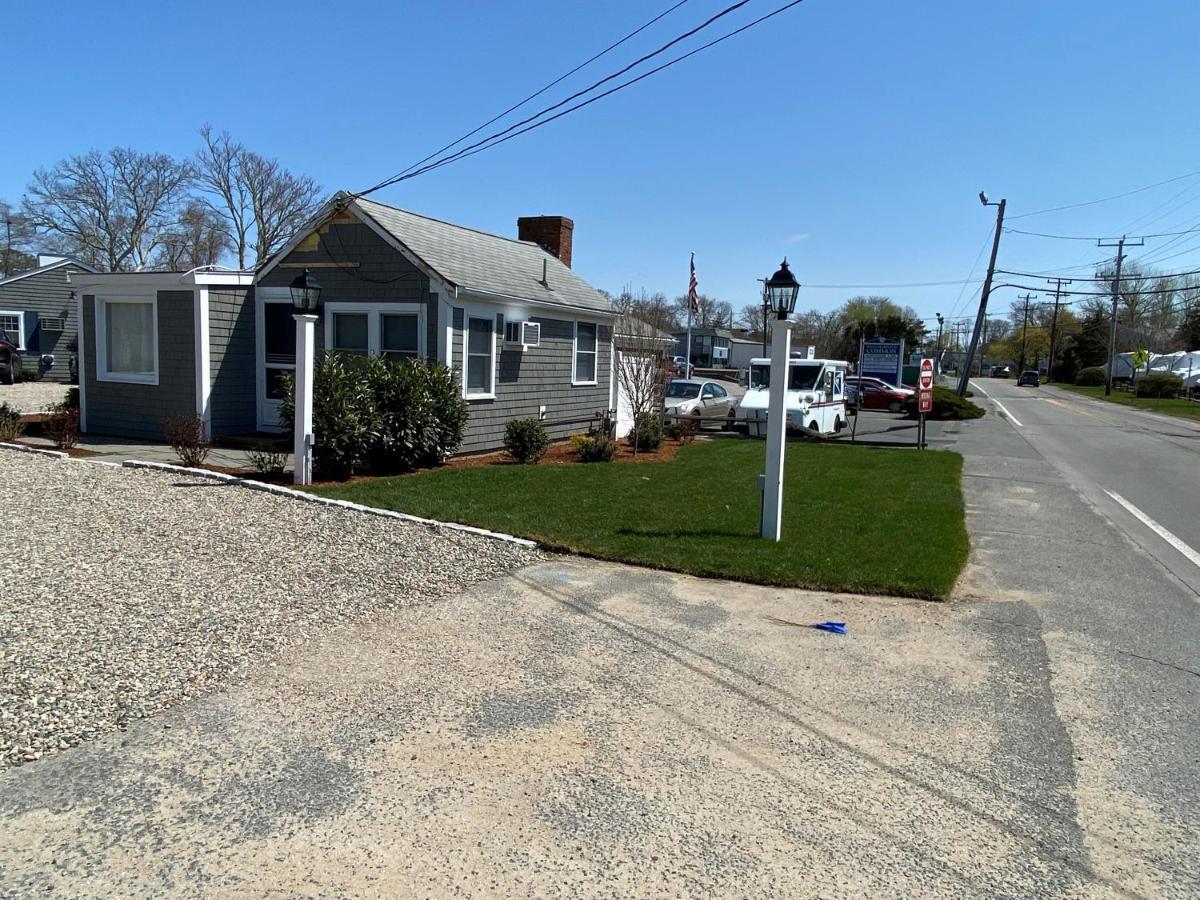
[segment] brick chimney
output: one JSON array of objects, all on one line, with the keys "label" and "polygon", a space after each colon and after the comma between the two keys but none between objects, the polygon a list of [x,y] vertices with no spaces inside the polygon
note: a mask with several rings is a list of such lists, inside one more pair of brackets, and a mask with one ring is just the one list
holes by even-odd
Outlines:
[{"label": "brick chimney", "polygon": [[536,243],[558,258],[569,268],[572,263],[572,240],[574,224],[570,218],[559,216],[518,217],[518,235],[519,239]]}]

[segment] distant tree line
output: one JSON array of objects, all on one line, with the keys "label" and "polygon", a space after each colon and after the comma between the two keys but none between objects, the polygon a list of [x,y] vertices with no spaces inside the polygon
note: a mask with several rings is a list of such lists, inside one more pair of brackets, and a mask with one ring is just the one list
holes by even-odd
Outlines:
[{"label": "distant tree line", "polygon": [[5,275],[34,265],[36,250],[72,256],[107,271],[180,270],[225,263],[243,270],[268,258],[315,210],[323,193],[319,184],[308,176],[297,174],[207,125],[200,130],[200,146],[190,158],[178,159],[165,154],[120,147],[74,155],[33,173],[24,195],[16,205],[0,201],[5,230],[0,236]]}]

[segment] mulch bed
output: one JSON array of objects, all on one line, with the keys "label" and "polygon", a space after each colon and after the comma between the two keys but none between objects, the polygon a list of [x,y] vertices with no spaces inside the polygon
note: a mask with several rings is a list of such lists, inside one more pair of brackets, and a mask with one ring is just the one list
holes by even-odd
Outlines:
[{"label": "mulch bed", "polygon": [[[613,463],[635,463],[668,462],[673,460],[684,443],[665,439],[656,451],[637,451],[636,456],[627,441],[619,441]],[[440,469],[450,469],[516,465],[504,451],[494,452],[453,458],[439,466],[420,469],[400,474],[404,476],[417,475]],[[211,471],[266,483],[291,485],[293,476],[290,471],[278,474],[263,474],[242,468],[205,464],[199,467]],[[563,465],[580,464],[575,449],[569,440],[552,443],[537,465]],[[341,482],[313,482],[313,487],[341,485],[373,480],[382,477],[396,477],[362,474]]]}]

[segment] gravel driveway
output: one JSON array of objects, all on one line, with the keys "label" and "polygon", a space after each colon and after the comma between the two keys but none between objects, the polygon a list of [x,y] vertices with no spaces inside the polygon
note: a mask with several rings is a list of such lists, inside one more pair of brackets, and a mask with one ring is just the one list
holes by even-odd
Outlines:
[{"label": "gravel driveway", "polygon": [[6,521],[20,523],[0,532],[0,582],[7,586],[0,600],[0,767],[31,761],[212,690],[283,650],[345,623],[368,620],[380,612],[434,600],[540,557],[536,552],[492,540],[313,505],[209,481],[0,451],[0,484],[5,484]]},{"label": "gravel driveway", "polygon": [[65,399],[69,386],[61,383],[43,381],[39,382],[24,382],[13,385],[0,384],[0,404],[7,404],[24,414],[29,415],[45,412]]}]

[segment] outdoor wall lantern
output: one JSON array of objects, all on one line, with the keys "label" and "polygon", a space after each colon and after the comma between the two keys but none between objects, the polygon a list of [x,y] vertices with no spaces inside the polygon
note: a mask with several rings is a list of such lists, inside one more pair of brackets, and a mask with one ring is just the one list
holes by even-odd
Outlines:
[{"label": "outdoor wall lantern", "polygon": [[293,305],[297,314],[315,314],[317,310],[321,292],[321,288],[310,270],[306,269],[291,282],[289,288]]},{"label": "outdoor wall lantern", "polygon": [[766,288],[769,298],[770,306],[776,314],[777,319],[786,320],[794,311],[800,286],[789,267],[786,257],[781,264],[780,268],[766,283]]},{"label": "outdoor wall lantern", "polygon": [[315,340],[315,327],[321,287],[307,268],[289,286],[296,324],[293,467],[295,484],[306,485],[312,482],[312,455],[315,438],[313,431],[313,395]]}]

